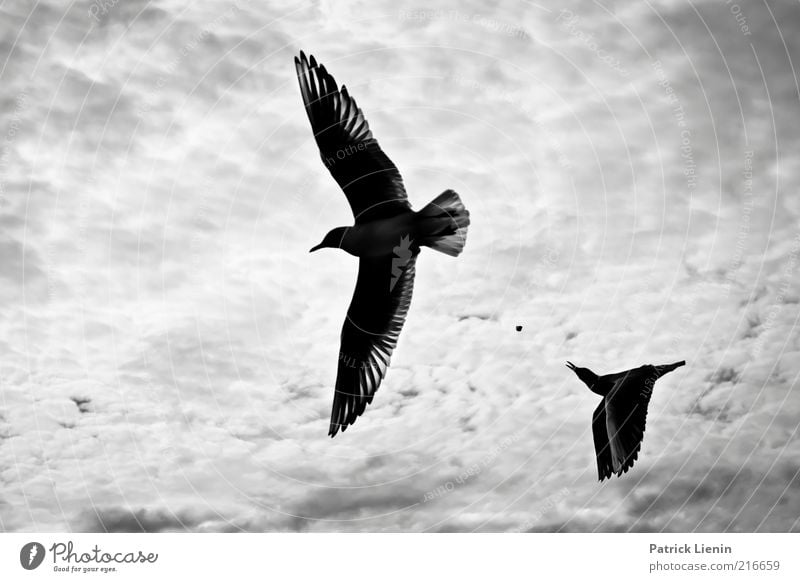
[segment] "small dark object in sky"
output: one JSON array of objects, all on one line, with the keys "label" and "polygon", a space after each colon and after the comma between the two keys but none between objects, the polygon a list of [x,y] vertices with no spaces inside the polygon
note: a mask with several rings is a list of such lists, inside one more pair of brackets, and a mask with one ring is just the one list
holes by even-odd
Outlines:
[{"label": "small dark object in sky", "polygon": [[329,433],[332,437],[355,422],[372,400],[387,370],[411,302],[416,259],[423,245],[452,256],[458,256],[464,248],[470,215],[456,192],[448,189],[417,213],[412,210],[399,171],[378,145],[362,112],[343,84],[339,90],[335,80],[312,56],[308,58],[302,51],[295,62],[302,97],[323,162],[344,192],[355,217],[354,226],[333,228],[311,251],[323,248],[340,248],[359,258],[359,270],[355,290],[341,333],[341,345]]},{"label": "small dark object in sky", "polygon": [[516,331],[518,332],[522,331],[523,327],[524,326],[518,325],[516,327]]},{"label": "small dark object in sky", "polygon": [[655,366],[649,365],[614,374],[599,376],[587,368],[580,368],[568,361],[566,365],[595,393],[604,397],[593,413],[592,428],[598,468],[598,477],[600,482],[616,473],[618,477],[632,467],[640,451],[646,424],[647,409],[655,381],[665,374],[685,364],[683,360],[672,364]]}]

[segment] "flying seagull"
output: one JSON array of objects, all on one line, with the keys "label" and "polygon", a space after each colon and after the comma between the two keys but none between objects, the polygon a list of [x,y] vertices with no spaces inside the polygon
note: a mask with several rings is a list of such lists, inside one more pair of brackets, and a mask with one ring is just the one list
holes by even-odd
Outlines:
[{"label": "flying seagull", "polygon": [[587,368],[577,367],[568,361],[566,365],[595,393],[604,397],[593,413],[592,428],[598,468],[598,477],[601,482],[615,474],[619,477],[631,468],[638,456],[645,431],[647,409],[655,381],[665,374],[685,365],[685,361],[664,365],[648,365],[618,373],[599,376]]},{"label": "flying seagull", "polygon": [[456,192],[448,189],[417,213],[412,210],[399,171],[378,145],[362,112],[343,84],[340,90],[334,78],[311,55],[309,59],[302,51],[295,62],[302,97],[323,162],[344,192],[354,215],[353,226],[333,228],[311,252],[323,248],[339,248],[359,258],[359,269],[354,293],[341,331],[341,344],[329,432],[331,437],[353,424],[371,402],[385,375],[410,305],[415,273],[415,262],[421,247],[426,246],[451,256],[458,256],[464,248],[470,215]]}]

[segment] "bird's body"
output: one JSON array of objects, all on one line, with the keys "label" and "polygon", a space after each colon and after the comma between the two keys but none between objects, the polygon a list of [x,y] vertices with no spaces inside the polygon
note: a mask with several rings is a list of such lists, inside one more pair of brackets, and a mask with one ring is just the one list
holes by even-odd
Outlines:
[{"label": "bird's body", "polygon": [[[435,223],[431,226],[431,222],[420,213],[408,211],[386,219],[379,219],[363,223],[357,223],[348,227],[339,227],[333,230],[334,234],[333,239],[334,245],[354,256],[361,257],[375,257],[391,255],[398,245],[399,241],[408,240],[411,248],[418,252],[421,246],[429,246],[425,243],[431,236],[435,237],[439,228]],[[449,217],[444,220],[449,223]]]},{"label": "bird's body", "polygon": [[587,368],[576,367],[570,362],[566,363],[586,385],[593,392],[603,397],[593,414],[592,427],[598,470],[598,477],[600,481],[615,475],[620,476],[631,468],[638,457],[646,425],[647,409],[655,382],[663,375],[685,364],[685,360],[671,364],[654,366],[648,365],[618,373],[599,376]]},{"label": "bird's body", "polygon": [[393,249],[403,237],[416,238],[415,218],[416,214],[412,211],[408,211],[390,218],[382,219],[335,229],[334,239],[339,238],[338,247],[354,256],[361,257],[377,257],[391,254]]},{"label": "bird's body", "polygon": [[618,373],[609,374],[601,376],[597,376],[597,379],[588,386],[591,391],[601,396],[607,396],[617,387],[622,386],[620,380],[627,382],[637,382],[647,378],[654,372],[654,366],[649,365],[645,365],[640,367]]},{"label": "bird's body", "polygon": [[460,254],[465,244],[469,215],[458,194],[451,190],[445,191],[418,212],[412,211],[399,171],[377,144],[362,113],[344,85],[340,89],[331,75],[311,57],[301,52],[295,63],[304,103],[323,162],[344,192],[354,214],[354,225],[333,228],[312,251],[323,248],[339,248],[359,258],[359,271],[354,294],[343,325],[334,398],[329,435],[334,436],[354,422],[372,400],[386,372],[409,308],[413,289],[416,259],[422,247],[426,246],[452,256]]},{"label": "bird's body", "polygon": [[366,256],[370,257],[391,255],[395,246],[405,237],[411,240],[416,240],[417,236],[416,212],[406,212],[391,218],[372,221],[364,224],[356,224],[349,228],[342,247],[347,252],[356,256],[362,257]]}]

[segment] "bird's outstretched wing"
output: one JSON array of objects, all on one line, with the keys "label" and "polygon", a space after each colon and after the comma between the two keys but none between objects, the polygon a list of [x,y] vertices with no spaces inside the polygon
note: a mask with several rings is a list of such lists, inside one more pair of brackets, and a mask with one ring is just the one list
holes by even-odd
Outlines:
[{"label": "bird's outstretched wing", "polygon": [[592,427],[593,437],[596,454],[598,473],[598,479],[601,481],[612,476],[613,472],[613,466],[611,452],[606,423],[605,402],[605,397],[598,405],[593,414]]},{"label": "bird's outstretched wing", "polygon": [[386,372],[409,308],[412,296],[415,271],[416,252],[409,257],[399,259],[395,257],[361,258],[355,291],[342,329],[338,368],[329,432],[332,438],[339,430],[343,431],[357,419],[371,402]]},{"label": "bird's outstretched wing", "polygon": [[640,450],[646,426],[647,409],[658,374],[654,366],[645,366],[630,371],[616,382],[608,395],[604,397],[607,435],[610,447],[610,454],[613,472],[619,476],[633,466]]},{"label": "bird's outstretched wing", "polygon": [[319,65],[312,55],[309,60],[301,50],[299,58],[295,57],[296,70],[304,103],[323,162],[345,193],[355,217],[355,223],[361,223],[390,217],[408,211],[410,207],[400,173],[390,159],[383,152],[373,137],[365,117],[344,85],[339,89],[336,82],[323,65]]}]

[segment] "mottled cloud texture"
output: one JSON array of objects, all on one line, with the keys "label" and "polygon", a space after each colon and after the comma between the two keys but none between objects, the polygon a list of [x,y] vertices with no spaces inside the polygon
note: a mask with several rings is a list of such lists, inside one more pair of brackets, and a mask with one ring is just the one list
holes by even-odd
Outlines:
[{"label": "mottled cloud texture", "polygon": [[[800,499],[798,283],[800,279],[800,92],[794,67],[800,63],[800,7],[792,1],[573,1],[555,9],[520,1],[442,3],[436,10],[388,1],[314,2],[293,6],[275,1],[121,2],[3,2],[0,21],[0,531],[799,531]],[[326,437],[342,319],[354,285],[357,261],[342,252],[307,253],[330,228],[352,221],[345,200],[318,157],[296,83],[292,58],[301,49],[316,55],[357,98],[381,144],[403,172],[411,201],[418,208],[450,186],[460,193],[473,217],[466,250],[457,260],[426,250],[418,262],[414,303],[386,380],[366,414],[334,441]],[[589,422],[597,400],[563,365],[567,359],[601,373],[684,359],[689,364],[658,382],[651,404],[642,457],[624,478],[598,484]]]}]

